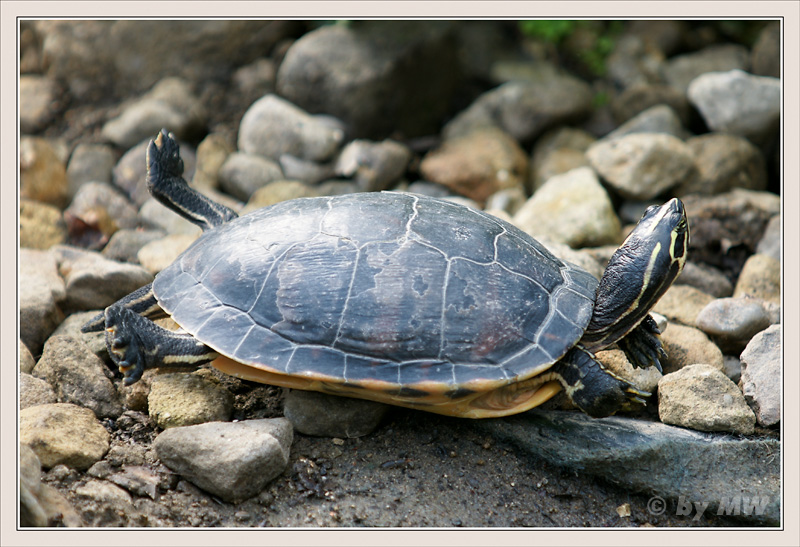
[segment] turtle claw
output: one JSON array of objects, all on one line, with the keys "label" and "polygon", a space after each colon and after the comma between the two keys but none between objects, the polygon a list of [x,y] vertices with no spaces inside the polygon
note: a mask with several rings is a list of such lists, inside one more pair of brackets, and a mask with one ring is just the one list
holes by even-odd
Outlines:
[{"label": "turtle claw", "polygon": [[639,368],[655,367],[658,371],[663,373],[661,361],[667,359],[667,355],[660,340],[660,331],[657,325],[649,314],[640,324],[617,343],[633,366]]},{"label": "turtle claw", "polygon": [[106,347],[110,356],[124,377],[124,385],[131,385],[140,379],[146,366],[140,348],[140,343],[127,319],[132,318],[140,319],[138,315],[127,309],[117,305],[113,305],[105,310]]}]

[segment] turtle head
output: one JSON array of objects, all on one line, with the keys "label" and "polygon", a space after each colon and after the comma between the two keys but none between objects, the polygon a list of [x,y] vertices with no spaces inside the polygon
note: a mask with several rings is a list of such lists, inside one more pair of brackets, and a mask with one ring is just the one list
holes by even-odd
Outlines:
[{"label": "turtle head", "polygon": [[595,350],[609,345],[617,341],[639,325],[653,306],[671,285],[683,269],[688,252],[689,232],[687,217],[683,203],[675,198],[660,206],[652,206],[648,208],[637,225],[611,258],[598,287],[594,313],[584,337],[584,346]]}]

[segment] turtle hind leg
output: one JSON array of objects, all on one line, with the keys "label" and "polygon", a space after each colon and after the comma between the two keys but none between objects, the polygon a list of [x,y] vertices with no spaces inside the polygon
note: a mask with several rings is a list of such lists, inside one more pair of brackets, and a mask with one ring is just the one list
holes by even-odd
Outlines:
[{"label": "turtle hind leg", "polygon": [[660,331],[654,319],[648,314],[640,324],[624,337],[617,341],[618,346],[623,350],[631,364],[637,368],[656,367],[659,372],[663,372],[661,364],[661,360],[667,357],[659,337]]},{"label": "turtle hind leg", "polygon": [[638,390],[629,382],[617,376],[608,370],[589,352],[579,345],[573,348],[557,363],[550,370],[564,387],[565,391],[575,405],[588,415],[597,418],[609,416],[621,409],[626,408],[633,402],[645,403],[645,398],[649,397],[650,393]]},{"label": "turtle hind leg", "polygon": [[124,376],[124,385],[130,385],[139,380],[145,369],[164,366],[173,367],[198,366],[214,359],[218,354],[188,334],[180,334],[170,331],[159,326],[128,308],[116,304],[106,308],[104,313],[106,341],[109,354]]},{"label": "turtle hind leg", "polygon": [[147,187],[152,196],[164,205],[205,230],[219,226],[239,216],[235,211],[212,200],[191,188],[182,177],[184,166],[177,141],[172,133],[162,129],[156,138],[151,141],[147,149]]}]

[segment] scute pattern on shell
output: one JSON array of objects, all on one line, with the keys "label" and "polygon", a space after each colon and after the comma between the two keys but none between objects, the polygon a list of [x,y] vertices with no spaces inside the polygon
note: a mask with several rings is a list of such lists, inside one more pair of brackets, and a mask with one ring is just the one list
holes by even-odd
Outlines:
[{"label": "scute pattern on shell", "polygon": [[355,385],[378,382],[399,386],[478,387],[482,390],[529,377],[549,367],[580,339],[591,315],[597,282],[590,274],[553,256],[543,246],[513,226],[484,213],[442,200],[409,194],[384,192],[294,200],[263,209],[203,234],[183,255],[158,275],[153,287],[161,305],[185,330],[219,352],[235,360],[274,372]]}]

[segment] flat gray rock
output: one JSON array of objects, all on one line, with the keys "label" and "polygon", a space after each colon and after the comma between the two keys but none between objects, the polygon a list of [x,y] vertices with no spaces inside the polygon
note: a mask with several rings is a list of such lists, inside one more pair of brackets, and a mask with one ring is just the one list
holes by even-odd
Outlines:
[{"label": "flat gray rock", "polygon": [[511,442],[533,455],[550,463],[599,477],[635,491],[658,496],[664,504],[661,509],[671,512],[683,509],[680,503],[707,504],[705,514],[740,516],[746,525],[773,526],[780,524],[781,483],[780,478],[780,441],[772,439],[751,439],[701,433],[659,423],[619,417],[594,419],[577,412],[535,410],[508,418],[476,421],[476,425],[500,439]]}]

